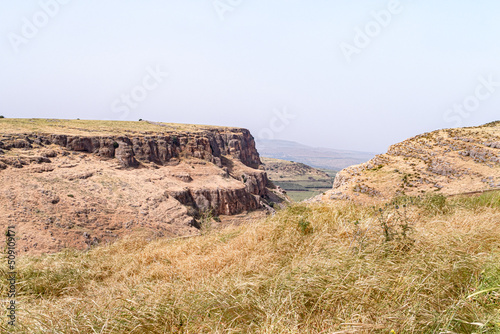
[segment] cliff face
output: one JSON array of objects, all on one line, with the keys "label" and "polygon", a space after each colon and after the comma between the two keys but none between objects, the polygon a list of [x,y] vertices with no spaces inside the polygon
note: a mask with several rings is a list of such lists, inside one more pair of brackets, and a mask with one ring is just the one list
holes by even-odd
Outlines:
[{"label": "cliff face", "polygon": [[221,156],[229,156],[240,161],[247,166],[256,168],[261,164],[254,140],[249,131],[245,129],[239,129],[221,130],[216,129],[197,133],[173,133],[168,135],[146,136],[78,136],[55,134],[19,134],[3,135],[0,141],[0,149],[22,148],[27,149],[38,147],[48,146],[52,144],[60,146],[71,151],[92,153],[105,158],[116,158],[126,167],[138,167],[138,161],[145,162],[152,162],[163,165],[175,158],[196,158],[212,162],[221,167]]},{"label": "cliff face", "polygon": [[323,199],[349,199],[359,201],[373,201],[390,199],[395,196],[404,194],[416,196],[428,193],[450,195],[500,189],[500,122],[495,122],[479,127],[461,128],[440,130],[420,135],[391,146],[387,153],[377,156],[366,163],[346,168],[337,174],[332,189]]},{"label": "cliff face", "polygon": [[22,250],[30,253],[53,252],[69,246],[83,249],[98,243],[108,242],[137,230],[145,230],[157,236],[176,236],[197,233],[199,215],[209,212],[213,215],[232,215],[262,208],[268,196],[267,174],[263,171],[253,138],[248,130],[225,128],[205,128],[194,131],[164,131],[160,133],[140,132],[109,134],[78,133],[12,132],[0,132],[0,225],[13,224],[18,225],[22,236],[20,243]]}]

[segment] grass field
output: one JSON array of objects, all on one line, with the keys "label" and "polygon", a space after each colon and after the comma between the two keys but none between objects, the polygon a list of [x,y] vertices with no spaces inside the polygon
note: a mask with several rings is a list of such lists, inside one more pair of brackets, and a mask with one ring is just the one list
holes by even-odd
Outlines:
[{"label": "grass field", "polygon": [[[111,245],[97,247],[88,252],[67,251],[49,256],[20,258],[18,270],[18,325],[13,333],[337,333],[422,333],[500,333],[500,192],[493,192],[476,197],[446,198],[438,195],[422,198],[400,198],[379,208],[343,202],[304,205],[297,204],[278,212],[275,216],[246,225],[208,232],[199,237],[173,240],[161,239],[148,242],[140,238],[129,238]],[[6,295],[6,282],[1,280],[2,295]],[[6,331],[5,316],[1,325]]]}]

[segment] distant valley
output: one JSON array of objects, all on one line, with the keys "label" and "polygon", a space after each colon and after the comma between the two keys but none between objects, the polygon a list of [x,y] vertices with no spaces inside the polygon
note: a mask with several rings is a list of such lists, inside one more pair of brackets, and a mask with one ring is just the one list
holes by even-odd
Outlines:
[{"label": "distant valley", "polygon": [[313,167],[339,171],[347,167],[363,163],[373,158],[378,153],[368,152],[364,152],[313,147],[301,144],[296,142],[283,140],[268,140],[256,139],[256,147],[261,157],[280,159],[290,161],[299,162]]},{"label": "distant valley", "polygon": [[323,169],[317,169],[301,163],[271,158],[260,158],[263,164],[269,180],[275,185],[281,187],[293,201],[300,201],[323,193],[327,191],[331,190],[335,176],[337,172],[333,170]]}]

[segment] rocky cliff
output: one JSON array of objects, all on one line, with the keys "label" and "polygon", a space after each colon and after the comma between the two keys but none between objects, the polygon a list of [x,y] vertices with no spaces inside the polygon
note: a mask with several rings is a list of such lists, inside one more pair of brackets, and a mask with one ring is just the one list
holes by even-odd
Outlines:
[{"label": "rocky cliff", "polygon": [[32,120],[34,125],[26,121],[2,119],[0,123],[0,186],[1,225],[14,224],[19,225],[22,251],[34,253],[57,251],[65,247],[86,248],[94,244],[108,242],[137,230],[145,230],[157,236],[176,236],[196,233],[200,226],[199,217],[208,213],[213,216],[238,214],[262,208],[268,198],[267,175],[263,170],[253,138],[248,130],[238,128],[179,126],[138,122],[111,122],[93,123],[82,121]]},{"label": "rocky cliff", "polygon": [[105,158],[117,158],[126,167],[137,167],[140,162],[153,162],[157,164],[164,165],[176,158],[197,158],[211,162],[221,167],[221,157],[226,155],[239,160],[247,166],[255,168],[261,164],[254,140],[249,131],[245,129],[214,129],[195,133],[180,133],[174,132],[167,135],[145,135],[139,136],[135,134],[128,136],[75,136],[71,135],[34,133],[24,134],[4,134],[0,139],[0,149],[9,150],[13,148],[29,149],[49,146],[54,144],[70,151],[92,153]]},{"label": "rocky cliff", "polygon": [[347,199],[365,202],[390,199],[403,194],[416,196],[430,193],[449,195],[500,189],[500,122],[494,122],[479,127],[475,127],[440,130],[420,135],[391,146],[385,154],[379,155],[366,163],[346,168],[337,174],[332,189],[321,199]]}]

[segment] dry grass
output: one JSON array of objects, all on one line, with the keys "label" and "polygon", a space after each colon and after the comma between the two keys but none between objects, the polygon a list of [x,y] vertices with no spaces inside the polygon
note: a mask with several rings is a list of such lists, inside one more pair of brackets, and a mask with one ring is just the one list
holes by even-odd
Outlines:
[{"label": "dry grass", "polygon": [[0,120],[0,131],[4,134],[33,133],[31,132],[56,134],[77,135],[118,135],[130,134],[145,133],[154,134],[186,131],[195,132],[208,129],[219,128],[223,129],[225,127],[215,126],[168,123],[150,123],[146,121],[114,121],[92,120],[74,120],[52,119],[37,119],[5,118]]},{"label": "dry grass", "polygon": [[[22,259],[19,269],[20,284],[18,333],[388,333],[393,329],[397,333],[500,333],[500,194],[494,193],[477,198],[428,198],[404,208],[413,231],[409,239],[385,242],[374,209],[346,203],[292,206],[273,217],[250,225],[211,232],[203,236],[189,239],[145,241],[139,238],[130,238],[108,246],[96,248],[86,253],[68,251],[51,256]],[[395,218],[395,209],[387,208],[388,220]]]}]

